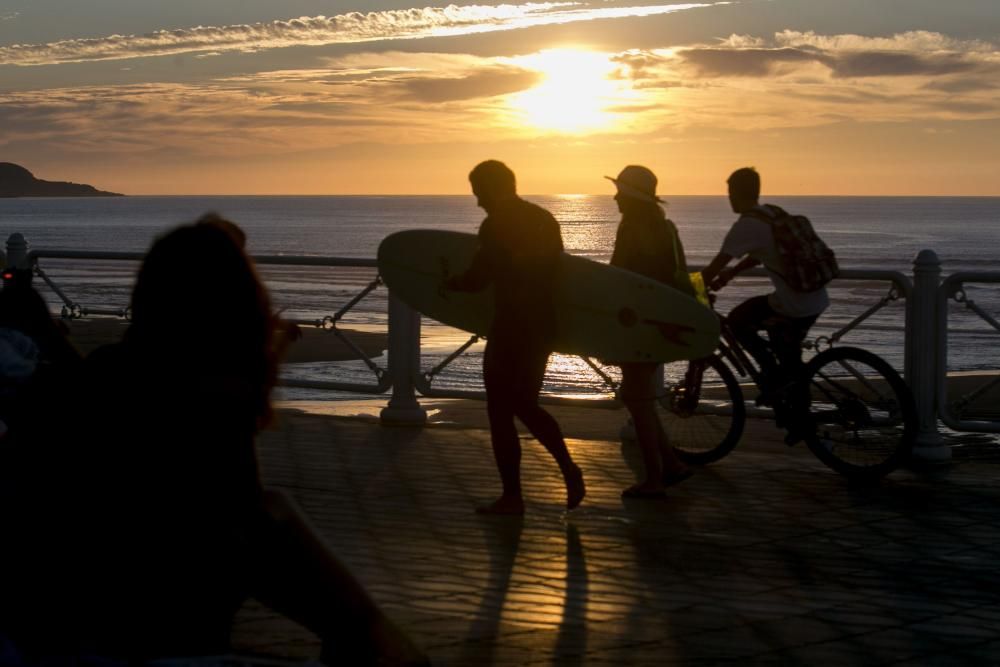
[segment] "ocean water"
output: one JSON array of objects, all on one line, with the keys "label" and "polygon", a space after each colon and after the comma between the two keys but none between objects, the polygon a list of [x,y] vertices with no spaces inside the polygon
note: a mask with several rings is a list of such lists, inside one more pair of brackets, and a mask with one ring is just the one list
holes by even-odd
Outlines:
[{"label": "ocean water", "polygon": [[[410,228],[431,228],[474,232],[483,216],[471,196],[177,197],[154,197],[37,199],[0,199],[0,237],[20,231],[35,249],[144,251],[159,233],[211,210],[240,223],[247,233],[250,253],[374,258],[380,239],[393,231]],[[912,260],[922,249],[932,249],[941,257],[943,272],[1000,270],[1000,198],[892,197],[774,197],[766,200],[808,216],[845,268],[897,270],[912,275]],[[261,270],[277,305],[290,315],[316,319],[334,313],[374,278],[374,270],[265,267]],[[611,196],[573,195],[525,196],[548,209],[560,220],[566,251],[601,261],[609,260],[619,215]],[[127,304],[134,263],[43,260],[45,273],[72,299],[88,307],[119,308]],[[677,224],[690,266],[703,266],[715,254],[735,217],[722,196],[668,196],[667,214]],[[951,305],[949,367],[953,370],[986,370],[1000,368],[1000,334],[958,305]],[[904,302],[897,299],[843,337],[843,343],[867,347],[902,368]],[[837,281],[831,290],[833,305],[812,330],[815,335],[831,335],[888,294],[889,285],[878,281]],[[545,391],[563,394],[594,394],[608,391],[600,379],[580,360],[556,355],[550,364]],[[287,364],[286,376],[374,383],[372,375],[361,362]],[[469,337],[465,333],[424,320],[422,340],[424,367],[429,369]],[[386,292],[380,287],[343,318],[341,326],[385,331]],[[479,344],[435,379],[435,387],[479,388]],[[724,312],[744,298],[767,291],[766,279],[744,278],[724,289],[717,307]],[[1000,286],[970,285],[966,294],[994,316],[1000,315]],[[55,309],[60,298],[39,284]],[[324,397],[295,390],[291,396]]]}]

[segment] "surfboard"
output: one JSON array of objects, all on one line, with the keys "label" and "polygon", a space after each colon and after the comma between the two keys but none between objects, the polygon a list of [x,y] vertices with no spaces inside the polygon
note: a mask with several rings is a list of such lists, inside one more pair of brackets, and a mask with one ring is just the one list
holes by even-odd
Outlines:
[{"label": "surfboard", "polygon": [[[694,298],[659,282],[628,271],[562,252],[557,268],[554,298],[557,326],[554,350],[562,353],[593,357],[614,363],[639,362],[663,362],[707,356],[716,348],[719,338],[719,318]],[[480,242],[474,234],[437,230],[407,230],[390,234],[380,244],[377,256],[380,275],[392,293],[424,315],[445,324],[483,336],[488,334],[493,317],[493,293],[491,288],[475,293],[454,291],[443,288],[446,277],[462,273],[468,268]]]}]

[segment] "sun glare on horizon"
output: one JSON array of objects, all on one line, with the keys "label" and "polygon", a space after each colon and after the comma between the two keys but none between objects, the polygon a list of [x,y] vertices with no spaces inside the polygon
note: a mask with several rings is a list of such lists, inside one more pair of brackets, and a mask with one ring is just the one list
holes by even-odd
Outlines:
[{"label": "sun glare on horizon", "polygon": [[516,64],[541,73],[544,78],[536,87],[510,97],[509,104],[523,125],[537,129],[569,133],[578,133],[606,128],[615,120],[616,115],[608,110],[615,101],[619,101],[631,92],[610,76],[617,66],[603,53],[578,49],[554,49],[512,59]]}]

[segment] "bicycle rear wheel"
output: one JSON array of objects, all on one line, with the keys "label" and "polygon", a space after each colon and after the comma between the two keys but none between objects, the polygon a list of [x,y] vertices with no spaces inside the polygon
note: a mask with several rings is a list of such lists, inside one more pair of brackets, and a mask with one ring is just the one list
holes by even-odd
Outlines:
[{"label": "bicycle rear wheel", "polygon": [[806,366],[805,373],[810,389],[810,429],[805,440],[809,448],[824,464],[853,481],[862,482],[876,481],[895,469],[909,457],[918,428],[915,404],[908,387],[896,371],[884,360],[868,351],[851,347],[830,348],[817,355]]},{"label": "bicycle rear wheel", "polygon": [[745,421],[745,407],[741,389],[733,373],[721,358],[715,355],[700,360],[679,362],[665,365],[664,373],[667,392],[660,402],[665,411],[660,418],[669,442],[683,462],[691,464],[708,464],[723,458],[736,446],[742,434]]}]

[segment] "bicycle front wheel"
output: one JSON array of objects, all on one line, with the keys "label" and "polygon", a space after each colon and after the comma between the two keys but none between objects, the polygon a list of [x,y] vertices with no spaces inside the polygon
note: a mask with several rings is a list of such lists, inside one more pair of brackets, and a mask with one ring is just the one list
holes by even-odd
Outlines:
[{"label": "bicycle front wheel", "polygon": [[665,365],[664,372],[667,392],[660,402],[665,411],[661,416],[661,421],[669,442],[684,463],[701,465],[714,462],[726,456],[738,443],[743,431],[745,420],[745,407],[741,389],[733,373],[721,358],[714,355],[700,360],[679,362]]},{"label": "bicycle front wheel", "polygon": [[853,481],[868,482],[880,479],[895,469],[909,457],[918,428],[915,404],[911,392],[899,374],[883,359],[865,350],[851,347],[840,347],[826,350],[809,361],[805,370],[810,389],[810,432],[805,439],[809,448],[824,464]]}]

